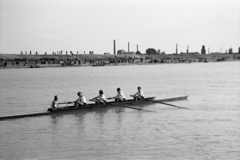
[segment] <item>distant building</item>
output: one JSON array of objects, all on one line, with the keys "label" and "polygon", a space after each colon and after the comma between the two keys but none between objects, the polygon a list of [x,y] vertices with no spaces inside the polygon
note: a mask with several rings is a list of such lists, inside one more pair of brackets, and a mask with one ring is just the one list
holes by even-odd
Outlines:
[{"label": "distant building", "polygon": [[118,49],[117,54],[135,54],[137,52],[131,51],[127,52],[124,50],[119,50]]},{"label": "distant building", "polygon": [[95,53],[93,51],[89,51],[89,54],[92,55]]},{"label": "distant building", "polygon": [[119,50],[118,49],[117,54],[124,54],[125,52],[125,50]]},{"label": "distant building", "polygon": [[106,52],[105,51],[104,55],[110,55],[110,53]]},{"label": "distant building", "polygon": [[188,52],[184,53],[186,52],[181,52],[181,54],[199,54],[199,52],[190,52],[186,53]]}]

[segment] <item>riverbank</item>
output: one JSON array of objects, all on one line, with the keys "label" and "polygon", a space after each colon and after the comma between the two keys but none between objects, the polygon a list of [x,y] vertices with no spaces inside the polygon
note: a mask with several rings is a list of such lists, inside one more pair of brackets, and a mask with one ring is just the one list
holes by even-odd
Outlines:
[{"label": "riverbank", "polygon": [[141,65],[148,64],[183,63],[194,63],[205,62],[203,63],[212,62],[233,61],[240,60],[240,54],[219,54],[215,53],[213,54],[208,54],[204,55],[200,54],[171,54],[149,55],[144,54],[140,55],[139,54],[109,55],[96,55],[98,54],[92,55],[87,54],[67,55],[34,55],[4,54],[0,54],[0,69],[13,68],[37,68],[60,67],[65,67],[74,66],[78,67],[95,66],[104,66],[127,65]]}]

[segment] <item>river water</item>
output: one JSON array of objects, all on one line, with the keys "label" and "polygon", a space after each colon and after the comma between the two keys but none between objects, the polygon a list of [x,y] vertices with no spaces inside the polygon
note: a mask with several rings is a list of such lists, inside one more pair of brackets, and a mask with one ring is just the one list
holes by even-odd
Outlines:
[{"label": "river water", "polygon": [[184,101],[168,102],[172,104],[189,108],[189,110],[176,108],[160,104],[137,105],[133,107],[143,107],[148,110],[152,110],[157,112],[147,112],[118,107],[112,108],[102,108],[89,111],[75,111],[70,113],[47,116],[0,121],[0,159],[7,160],[23,160],[27,159],[40,160],[56,159],[65,160],[89,159],[93,160],[122,159],[153,159],[180,160],[191,159],[212,160],[216,159],[231,160],[240,159],[240,62],[223,62],[219,63],[173,64],[92,67],[43,68],[31,69],[0,69],[0,117],[4,116],[40,112],[44,111],[49,107],[54,95],[58,95],[60,103],[77,99],[77,92],[81,90],[88,100],[98,95],[98,91],[102,89],[107,97],[116,96],[116,88],[120,87],[128,98],[137,91],[137,87],[141,85],[146,97],[155,95],[157,99],[188,95],[188,100]]}]

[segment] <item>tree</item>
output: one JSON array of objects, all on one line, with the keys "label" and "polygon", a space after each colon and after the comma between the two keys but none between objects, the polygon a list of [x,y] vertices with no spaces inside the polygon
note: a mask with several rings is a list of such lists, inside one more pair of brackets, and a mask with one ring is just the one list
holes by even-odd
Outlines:
[{"label": "tree", "polygon": [[201,54],[206,54],[206,50],[204,45],[203,45],[201,50]]},{"label": "tree", "polygon": [[157,54],[157,51],[153,48],[149,48],[146,50],[146,54],[152,55],[153,54]]},{"label": "tree", "polygon": [[139,51],[137,51],[136,54],[141,54],[141,52]]}]

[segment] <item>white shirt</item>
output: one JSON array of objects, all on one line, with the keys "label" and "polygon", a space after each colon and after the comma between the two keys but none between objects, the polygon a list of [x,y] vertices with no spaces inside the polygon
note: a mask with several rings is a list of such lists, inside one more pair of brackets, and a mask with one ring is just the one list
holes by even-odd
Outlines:
[{"label": "white shirt", "polygon": [[125,97],[123,93],[123,92],[120,91],[120,93],[119,91],[116,97],[117,98],[125,99]]},{"label": "white shirt", "polygon": [[86,100],[86,99],[83,95],[82,97],[80,96],[77,100],[77,101],[85,103],[87,103]]},{"label": "white shirt", "polygon": [[100,100],[102,100],[107,101],[106,97],[103,93],[101,96],[100,94],[97,98]]},{"label": "white shirt", "polygon": [[55,108],[59,105],[56,103],[58,101],[53,100],[51,104],[51,108]]},{"label": "white shirt", "polygon": [[139,96],[145,97],[144,96],[144,94],[142,90],[139,91],[134,95]]}]

